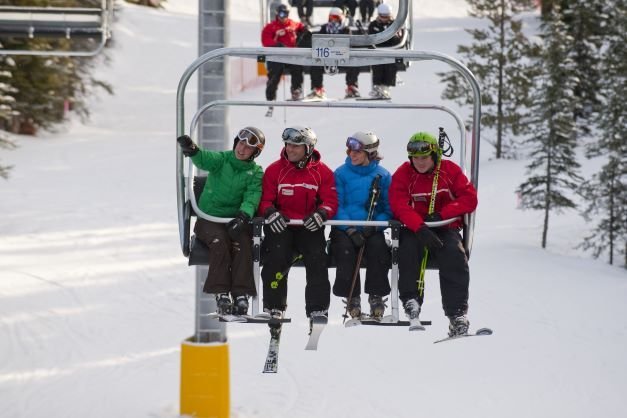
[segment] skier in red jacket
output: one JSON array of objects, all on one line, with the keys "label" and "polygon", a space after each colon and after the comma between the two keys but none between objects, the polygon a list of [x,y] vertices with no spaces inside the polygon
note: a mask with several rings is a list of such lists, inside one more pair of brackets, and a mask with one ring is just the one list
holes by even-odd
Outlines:
[{"label": "skier in red jacket", "polygon": [[[275,20],[267,24],[263,29],[261,35],[261,39],[263,47],[286,47],[291,48],[296,47],[297,39],[307,29],[301,22],[292,21],[289,17],[290,8],[286,5],[282,4],[277,7]],[[302,96],[303,70],[301,66],[292,65],[276,62],[268,61],[266,64],[268,77],[266,89],[266,100],[271,101],[276,100],[276,92],[282,75],[287,67],[291,74],[291,92],[293,100],[300,100]]]},{"label": "skier in red jacket", "polygon": [[425,132],[418,132],[411,137],[407,146],[409,161],[402,164],[393,175],[389,193],[390,204],[395,218],[401,221],[405,227],[401,229],[399,252],[399,296],[403,302],[405,311],[410,319],[418,318],[422,303],[422,297],[416,285],[424,250],[428,248],[428,255],[438,261],[443,309],[450,321],[449,336],[464,334],[468,332],[469,321],[466,316],[468,308],[469,270],[467,257],[459,230],[463,224],[459,220],[443,227],[431,229],[423,222],[433,222],[462,216],[474,211],[478,203],[476,190],[457,164],[449,160],[442,160],[442,151],[435,136]]},{"label": "skier in red jacket", "polygon": [[[262,180],[262,196],[258,211],[266,220],[262,250],[264,254],[264,263],[261,275],[263,282],[263,308],[275,317],[279,317],[286,308],[287,290],[287,276],[277,280],[277,273],[289,271],[289,266],[295,255],[302,254],[306,272],[305,305],[307,315],[310,319],[316,316],[327,316],[330,300],[330,286],[327,267],[326,241],[324,231],[324,222],[334,216],[337,210],[338,202],[333,172],[329,167],[322,162],[319,152],[314,149],[317,141],[316,135],[310,128],[295,126],[284,130],[282,137],[285,146],[279,159],[267,167]],[[290,219],[303,220],[303,225],[287,225]]]}]

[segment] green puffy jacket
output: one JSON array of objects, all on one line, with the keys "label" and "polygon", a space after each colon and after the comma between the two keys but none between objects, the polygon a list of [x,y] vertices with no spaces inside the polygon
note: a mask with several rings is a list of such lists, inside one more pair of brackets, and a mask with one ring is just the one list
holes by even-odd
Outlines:
[{"label": "green puffy jacket", "polygon": [[242,161],[237,159],[233,151],[214,152],[216,151],[201,150],[191,158],[194,164],[199,168],[208,172],[207,181],[199,199],[198,206],[204,212],[215,217],[234,217],[241,211],[251,217],[255,214],[261,197],[263,169],[253,161]]}]

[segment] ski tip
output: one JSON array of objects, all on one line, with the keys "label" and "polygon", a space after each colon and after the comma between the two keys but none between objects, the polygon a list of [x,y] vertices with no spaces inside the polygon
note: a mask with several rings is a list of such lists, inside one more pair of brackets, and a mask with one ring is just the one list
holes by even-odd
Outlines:
[{"label": "ski tip", "polygon": [[481,328],[476,331],[477,336],[478,335],[492,335],[493,333],[492,329],[488,328]]}]

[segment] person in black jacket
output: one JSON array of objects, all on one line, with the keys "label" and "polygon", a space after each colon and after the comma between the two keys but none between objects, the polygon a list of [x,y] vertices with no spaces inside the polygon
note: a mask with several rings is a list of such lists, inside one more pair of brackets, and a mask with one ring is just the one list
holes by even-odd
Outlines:
[{"label": "person in black jacket", "polygon": [[[342,9],[338,7],[332,7],[329,13],[328,22],[320,27],[319,34],[350,34],[350,30],[346,23],[346,20]],[[323,84],[323,75],[324,71],[323,67],[317,66],[313,66],[310,72],[312,90],[306,97],[307,100],[322,100],[326,98],[326,93]],[[346,98],[359,97],[360,95],[358,88],[359,67],[346,67]]]},{"label": "person in black jacket", "polygon": [[[397,70],[395,62],[390,64],[372,65],[372,79],[373,89],[369,95],[374,98],[387,99],[391,98],[388,88],[396,85],[396,76]],[[388,4],[384,3],[377,7],[378,17],[368,25],[368,34],[374,34],[381,33],[391,25],[394,21],[391,8]],[[379,47],[389,47],[398,45],[402,40],[404,36],[404,30],[402,27],[394,36],[383,43],[376,46]]]}]

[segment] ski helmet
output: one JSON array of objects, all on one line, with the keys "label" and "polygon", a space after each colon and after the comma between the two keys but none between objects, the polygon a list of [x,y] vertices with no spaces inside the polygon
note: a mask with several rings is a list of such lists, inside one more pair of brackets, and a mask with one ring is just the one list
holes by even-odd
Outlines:
[{"label": "ski helmet", "polygon": [[368,155],[369,160],[377,159],[378,153],[378,149],[380,142],[378,137],[372,132],[365,132],[357,131],[353,135],[348,137],[346,142],[347,150],[347,154],[349,154],[351,150],[361,151],[365,151]]},{"label": "ski helmet", "polygon": [[259,156],[265,145],[265,136],[261,130],[255,127],[247,126],[239,131],[235,138],[234,137],[233,150],[237,145],[237,143],[241,141],[245,141],[247,146],[255,148],[255,151],[249,160],[252,160]]},{"label": "ski helmet", "polygon": [[391,6],[386,3],[382,3],[377,7],[377,11],[379,16],[387,17],[391,17],[392,13],[392,9]]},{"label": "ski helmet", "polygon": [[288,5],[284,4],[280,4],[276,9],[276,16],[279,17],[288,17],[290,12],[290,9]]},{"label": "ski helmet", "polygon": [[408,157],[423,156],[431,155],[436,163],[442,154],[437,138],[429,133],[425,132],[418,132],[411,136],[407,145],[407,149]]},{"label": "ski helmet", "polygon": [[312,129],[308,127],[299,126],[287,127],[283,132],[282,137],[283,142],[287,144],[301,145],[305,145],[306,149],[305,160],[309,158],[313,152],[317,141],[317,137],[315,133]]},{"label": "ski helmet", "polygon": [[329,12],[328,19],[329,17],[329,21],[331,21],[331,17],[335,17],[339,18],[339,21],[343,21],[344,19],[344,13],[342,9],[338,7],[332,7]]}]

